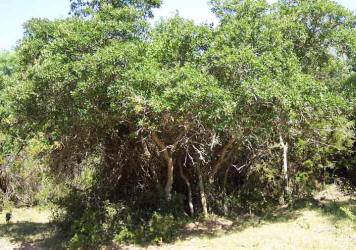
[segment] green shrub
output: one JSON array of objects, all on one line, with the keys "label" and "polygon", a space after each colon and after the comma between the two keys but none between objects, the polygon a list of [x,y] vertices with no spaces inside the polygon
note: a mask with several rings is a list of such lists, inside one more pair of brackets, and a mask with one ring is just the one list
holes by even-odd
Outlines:
[{"label": "green shrub", "polygon": [[167,242],[171,240],[175,235],[177,231],[178,224],[175,221],[174,217],[171,215],[162,215],[156,212],[154,212],[148,224],[148,239],[149,239],[153,242],[158,244],[163,242]]}]

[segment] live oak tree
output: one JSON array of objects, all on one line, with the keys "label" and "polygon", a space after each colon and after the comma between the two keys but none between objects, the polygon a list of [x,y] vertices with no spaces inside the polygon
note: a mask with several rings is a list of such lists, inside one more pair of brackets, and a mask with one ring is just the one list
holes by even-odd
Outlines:
[{"label": "live oak tree", "polygon": [[161,20],[152,27],[148,24],[154,8],[160,7],[161,0],[71,0],[71,14],[68,18],[51,21],[46,19],[32,19],[25,24],[25,35],[16,51],[16,67],[11,68],[11,76],[0,75],[2,103],[1,108],[9,119],[1,120],[18,138],[38,138],[44,146],[41,155],[49,165],[52,173],[60,180],[79,178],[85,169],[95,169],[95,174],[88,190],[113,203],[123,200],[133,206],[156,208],[162,204],[159,197],[163,193],[165,204],[173,208],[178,192],[186,194],[190,214],[201,209],[206,216],[209,211],[228,213],[229,197],[234,197],[246,206],[252,201],[244,199],[245,195],[260,195],[262,201],[272,202],[281,198],[284,202],[303,193],[314,181],[320,181],[327,168],[334,167],[333,156],[351,151],[354,134],[351,114],[354,110],[355,98],[350,92],[351,75],[355,62],[356,40],[356,19],[353,13],[330,0],[282,0],[272,5],[264,0],[211,0],[211,6],[219,21],[217,25],[197,24],[178,16]]},{"label": "live oak tree", "polygon": [[[349,71],[347,58],[353,58],[354,49],[355,27],[354,17],[352,13],[329,1],[282,1],[272,6],[263,1],[213,1],[213,9],[220,19],[221,23],[217,30],[216,41],[208,53],[211,63],[211,71],[218,79],[232,90],[242,102],[239,107],[250,106],[249,112],[243,112],[237,117],[254,121],[251,133],[259,133],[258,127],[262,122],[266,133],[280,141],[284,154],[283,172],[285,176],[286,193],[288,188],[287,149],[288,141],[296,141],[298,137],[302,138],[307,129],[316,130],[312,121],[324,120],[328,123],[337,120],[342,121],[340,114],[350,112],[349,103],[339,94],[337,85]],[[310,146],[319,137],[317,132],[309,139]],[[347,130],[343,133],[348,134]]]}]

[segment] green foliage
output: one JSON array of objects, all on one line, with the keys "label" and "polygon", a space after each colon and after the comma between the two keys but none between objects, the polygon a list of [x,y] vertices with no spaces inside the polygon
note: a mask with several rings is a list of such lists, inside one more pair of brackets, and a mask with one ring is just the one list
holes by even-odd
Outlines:
[{"label": "green foliage", "polygon": [[[106,7],[113,8],[119,12],[122,10],[126,11],[124,17],[132,19],[141,17],[152,17],[152,13],[151,9],[159,7],[162,1],[163,0],[90,0],[86,1],[80,0],[70,0],[71,4],[71,12],[76,15],[81,16],[87,16],[92,14],[95,12],[105,12]],[[131,11],[128,11],[124,9],[130,7]]]},{"label": "green foliage", "polygon": [[14,72],[15,72],[17,65],[17,58],[16,54],[17,53],[4,51],[5,52],[0,52],[0,75],[4,75],[9,76]]},{"label": "green foliage", "polygon": [[175,221],[174,217],[171,215],[163,215],[163,216],[156,212],[154,213],[153,213],[152,217],[149,222],[149,232],[148,232],[146,237],[153,238],[152,241],[158,244],[169,241],[177,232],[177,224]]},{"label": "green foliage", "polygon": [[355,214],[348,208],[346,207],[340,207],[340,210],[342,210],[350,220],[354,221],[356,218]]},{"label": "green foliage", "polygon": [[122,203],[111,204],[110,202],[95,194],[95,191],[89,189],[82,191],[71,189],[70,192],[55,201],[57,207],[55,215],[55,219],[59,224],[61,229],[65,232],[70,232],[70,240],[68,243],[68,248],[75,249],[82,247],[87,248],[97,247],[110,241],[113,240],[117,243],[150,243],[159,244],[170,241],[176,237],[179,228],[183,223],[185,218],[179,217],[174,217],[168,210],[163,212],[151,211],[134,210]]}]

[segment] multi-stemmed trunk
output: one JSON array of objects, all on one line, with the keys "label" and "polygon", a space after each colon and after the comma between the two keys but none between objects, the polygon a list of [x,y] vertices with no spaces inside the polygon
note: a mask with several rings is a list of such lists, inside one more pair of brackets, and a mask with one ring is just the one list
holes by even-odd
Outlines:
[{"label": "multi-stemmed trunk", "polygon": [[164,191],[165,191],[165,195],[167,200],[171,200],[171,195],[174,178],[174,168],[173,153],[178,145],[180,140],[185,136],[189,129],[189,125],[185,125],[184,128],[176,139],[173,145],[171,145],[169,149],[162,140],[160,140],[156,132],[154,130],[152,133],[152,138],[153,140],[157,145],[163,153],[163,155],[167,163],[167,179]]},{"label": "multi-stemmed trunk", "polygon": [[173,158],[171,152],[167,151],[169,150],[161,140],[160,140],[155,132],[152,132],[152,137],[155,142],[163,153],[163,155],[167,163],[167,181],[164,189],[166,198],[167,200],[171,200],[171,194],[173,183],[173,170],[174,172]]}]

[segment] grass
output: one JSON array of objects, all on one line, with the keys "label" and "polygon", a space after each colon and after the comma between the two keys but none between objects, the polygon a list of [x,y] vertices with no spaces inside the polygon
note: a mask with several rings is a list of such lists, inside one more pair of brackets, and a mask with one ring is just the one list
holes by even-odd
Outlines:
[{"label": "grass", "polygon": [[[354,196],[346,196],[337,191],[333,185],[311,199],[298,201],[292,207],[276,209],[274,213],[262,216],[248,216],[231,219],[212,217],[207,220],[189,223],[181,230],[179,238],[173,243],[160,246],[148,246],[147,249],[319,249],[356,249],[356,200]],[[13,216],[10,224],[5,222],[5,211],[0,214],[0,249],[63,249],[63,238],[55,234],[54,226],[49,223],[50,215],[48,209],[32,208],[19,208],[12,211]],[[142,246],[120,246],[125,249],[142,249]],[[119,246],[112,246],[104,249],[117,249]]]},{"label": "grass", "polygon": [[31,208],[16,208],[11,210],[12,217],[9,223],[6,223],[5,218],[6,210],[0,213],[0,249],[61,249],[61,240],[59,236],[55,234],[54,226],[50,222],[50,213],[48,209],[37,207]]},{"label": "grass", "polygon": [[[223,227],[229,224],[227,219],[215,218],[211,218],[205,222],[188,224],[185,231],[181,234],[180,238],[172,244],[164,245],[160,247],[151,246],[147,249],[264,249],[329,249],[356,250],[356,197],[344,195],[335,185],[330,185],[322,192],[316,194],[314,198],[301,200],[298,201],[288,208],[277,209],[274,213],[265,215],[261,217],[257,216],[249,216],[230,220],[231,226]],[[134,246],[130,246],[125,249],[132,249],[137,248]]]},{"label": "grass", "polygon": [[171,245],[164,246],[164,249],[198,249],[204,248],[205,249],[268,249],[356,249],[356,230],[354,222],[347,218],[337,219],[333,216],[326,215],[321,209],[317,209],[313,207],[307,207],[291,212],[286,212],[273,219],[270,218],[262,219],[258,217],[253,217],[246,221],[239,223],[232,229],[228,232],[217,233],[212,235],[202,234],[178,241]]}]

